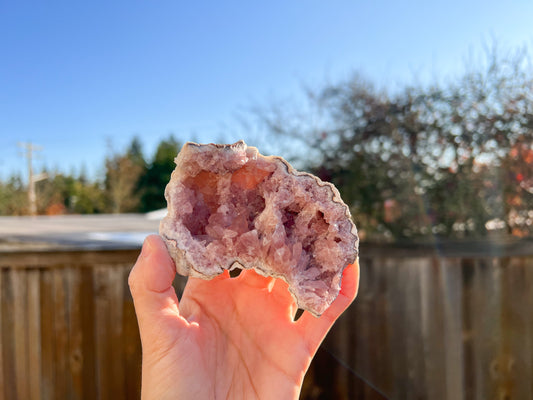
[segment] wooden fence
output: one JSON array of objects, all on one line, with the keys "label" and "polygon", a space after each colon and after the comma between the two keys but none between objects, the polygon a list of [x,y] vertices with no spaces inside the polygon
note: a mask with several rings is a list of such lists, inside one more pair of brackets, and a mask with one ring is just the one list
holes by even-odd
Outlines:
[{"label": "wooden fence", "polygon": [[141,353],[138,329],[131,298],[127,284],[127,276],[139,251],[45,252],[0,254],[0,291],[1,295],[0,324],[1,343],[0,350],[0,399],[138,399],[140,391],[140,357]]},{"label": "wooden fence", "polygon": [[[387,247],[363,245],[361,249],[361,278],[359,294],[354,304],[337,323],[319,351],[307,375],[301,399],[533,399],[533,289],[533,245],[523,241],[500,244],[463,244],[444,246]],[[126,278],[139,250],[81,251],[40,251],[0,253],[0,399],[138,399],[140,391],[140,363],[141,351],[136,320]],[[185,280],[179,279],[176,284],[179,292]]]}]

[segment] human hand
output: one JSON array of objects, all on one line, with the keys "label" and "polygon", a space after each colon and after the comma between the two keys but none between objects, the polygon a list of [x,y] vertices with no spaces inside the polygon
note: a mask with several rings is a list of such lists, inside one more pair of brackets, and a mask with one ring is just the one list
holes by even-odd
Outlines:
[{"label": "human hand", "polygon": [[244,270],[237,278],[230,278],[228,271],[211,280],[189,278],[182,297],[179,302],[172,284],[176,269],[160,236],[152,235],[145,240],[142,251],[128,279],[139,324],[142,347],[142,399],[193,399],[197,400],[227,398],[234,399],[298,399],[305,374],[320,344],[335,321],[355,298],[358,286],[359,270],[357,262],[344,270],[341,291],[338,297],[319,319],[305,311],[297,321],[293,321],[297,307],[287,288],[287,284],[279,279],[263,277],[252,270]]}]

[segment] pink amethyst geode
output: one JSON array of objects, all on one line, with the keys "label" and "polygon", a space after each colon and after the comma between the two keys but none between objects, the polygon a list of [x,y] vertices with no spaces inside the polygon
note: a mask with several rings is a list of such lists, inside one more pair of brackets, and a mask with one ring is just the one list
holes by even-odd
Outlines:
[{"label": "pink amethyst geode", "polygon": [[280,278],[287,282],[298,307],[319,316],[328,308],[340,291],[342,273],[345,267],[355,262],[358,255],[358,237],[348,209],[334,186],[310,174],[296,171],[283,158],[262,156],[255,147],[249,147],[242,141],[229,145],[186,143],[175,160],[177,166],[165,191],[169,214],[161,221],[160,232],[176,265],[177,272],[182,275],[210,279],[226,270],[237,268],[253,268],[262,275]]}]

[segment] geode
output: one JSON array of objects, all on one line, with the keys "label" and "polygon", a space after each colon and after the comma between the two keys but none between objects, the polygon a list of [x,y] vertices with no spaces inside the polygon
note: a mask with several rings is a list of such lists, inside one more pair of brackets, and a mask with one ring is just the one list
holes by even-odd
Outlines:
[{"label": "geode", "polygon": [[233,268],[255,269],[259,274],[280,278],[286,281],[298,307],[319,316],[328,308],[340,291],[343,268],[354,262],[358,255],[358,237],[348,209],[334,186],[310,174],[297,171],[281,157],[260,155],[255,147],[248,147],[243,140],[231,145],[186,143],[175,160],[176,166],[164,193],[168,203],[168,214],[160,223],[160,234],[165,241],[179,274],[208,279]]}]

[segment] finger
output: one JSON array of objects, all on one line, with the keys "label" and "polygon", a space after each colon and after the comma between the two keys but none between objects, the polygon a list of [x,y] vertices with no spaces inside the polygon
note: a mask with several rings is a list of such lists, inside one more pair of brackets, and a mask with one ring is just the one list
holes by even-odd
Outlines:
[{"label": "finger", "polygon": [[218,275],[211,278],[205,278],[190,276],[184,289],[183,298],[189,297],[191,292],[196,292],[202,290],[208,291],[213,290],[213,286],[218,285],[220,281],[228,280],[231,279],[228,270],[225,270]]},{"label": "finger", "polygon": [[128,282],[133,299],[142,339],[147,339],[156,334],[155,329],[162,329],[168,323],[174,324],[179,318],[178,299],[172,284],[175,274],[174,264],[162,239],[156,235],[151,235],[146,238],[140,255],[129,276]]},{"label": "finger", "polygon": [[354,300],[357,294],[359,279],[359,266],[358,260],[353,264],[348,266],[343,272],[341,290],[338,296],[328,309],[319,317],[315,317],[308,312],[304,312],[300,319],[295,323],[301,331],[311,348],[315,351],[318,347],[334,323],[338,318]]},{"label": "finger", "polygon": [[225,270],[210,281],[215,282],[219,280],[223,280],[230,279],[230,274],[228,270]]},{"label": "finger", "polygon": [[288,284],[281,278],[274,279],[271,289],[271,295],[273,300],[282,308],[286,310],[286,315],[289,320],[293,320],[297,310],[298,309],[296,303],[289,290]]},{"label": "finger", "polygon": [[258,288],[267,288],[270,290],[275,278],[270,277],[265,277],[258,273],[253,269],[247,269],[242,271],[240,275],[235,279],[237,279],[250,286]]}]

